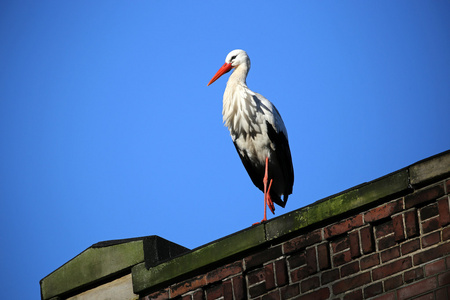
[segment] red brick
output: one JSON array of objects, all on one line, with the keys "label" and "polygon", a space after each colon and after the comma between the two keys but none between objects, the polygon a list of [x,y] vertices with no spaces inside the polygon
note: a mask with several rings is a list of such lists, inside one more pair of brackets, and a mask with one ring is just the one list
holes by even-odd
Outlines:
[{"label": "red brick", "polygon": [[206,279],[208,284],[216,282],[221,280],[229,276],[238,274],[243,272],[243,268],[241,260],[236,262],[232,263],[216,269],[212,271],[207,274]]},{"label": "red brick", "polygon": [[231,280],[224,280],[222,284],[222,290],[223,300],[233,300],[233,292]]},{"label": "red brick", "polygon": [[406,237],[409,238],[413,237],[419,234],[418,222],[417,215],[417,211],[418,210],[415,209],[405,212],[404,217],[405,215],[406,233]]},{"label": "red brick", "polygon": [[205,275],[202,275],[195,277],[181,282],[170,287],[170,296],[173,297],[184,294],[188,292],[196,289],[207,284],[206,277]]},{"label": "red brick", "polygon": [[192,296],[189,294],[184,296],[180,299],[183,300],[192,300]]},{"label": "red brick", "polygon": [[274,270],[273,263],[269,263],[264,267],[265,277],[265,284],[266,290],[270,290],[276,287],[275,283]]},{"label": "red brick", "polygon": [[298,284],[295,284],[291,285],[282,287],[280,291],[281,293],[281,299],[286,299],[291,298],[299,294],[300,292],[299,286]]},{"label": "red brick", "polygon": [[364,288],[364,296],[365,298],[369,298],[377,295],[382,293],[383,291],[383,287],[381,282],[377,282],[377,283],[370,285]]},{"label": "red brick", "polygon": [[275,247],[269,248],[261,252],[259,252],[244,259],[246,268],[249,269],[256,267],[261,266],[265,263],[271,260],[273,260],[281,256],[282,256],[282,249],[281,245]]},{"label": "red brick", "polygon": [[360,271],[359,265],[358,261],[353,261],[348,264],[341,267],[341,277],[344,277],[355,274]]},{"label": "red brick", "polygon": [[439,212],[438,211],[437,203],[433,203],[431,204],[426,206],[420,209],[420,216],[422,221],[433,217],[438,216]]},{"label": "red brick", "polygon": [[396,295],[396,293],[394,292],[386,294],[385,294],[372,299],[370,300],[397,300]]},{"label": "red brick", "polygon": [[353,291],[344,295],[343,300],[363,300],[363,297],[362,290],[360,289]]},{"label": "red brick", "polygon": [[345,233],[353,229],[354,228],[362,226],[363,222],[362,215],[360,214],[358,215],[350,218],[336,224],[331,225],[325,228],[324,231],[324,238],[327,239],[331,237]]},{"label": "red brick", "polygon": [[450,239],[450,227],[447,227],[443,229],[442,234],[442,241],[444,242]]},{"label": "red brick", "polygon": [[416,298],[413,299],[415,300],[435,300],[434,295],[434,294],[435,293],[431,292],[425,295],[420,296]]},{"label": "red brick", "polygon": [[318,243],[323,240],[322,239],[321,229],[319,229],[309,233],[295,238],[291,240],[284,243],[283,246],[283,250],[284,254],[288,254],[295,251],[299,251],[302,250],[308,246],[312,245],[316,243]]},{"label": "red brick", "polygon": [[403,206],[403,201],[402,199],[398,199],[398,200],[384,204],[371,210],[364,214],[364,221],[367,222],[371,222],[379,220],[385,218],[389,217],[389,216],[402,210]]},{"label": "red brick", "polygon": [[330,243],[333,253],[337,253],[347,249],[350,247],[349,239],[348,236],[344,236],[335,240]]},{"label": "red brick", "polygon": [[206,290],[206,300],[214,300],[220,297],[222,297],[222,285],[211,285],[213,286],[209,286]]},{"label": "red brick", "polygon": [[338,280],[340,278],[339,274],[339,270],[337,269],[331,269],[333,270],[323,272],[321,277],[322,285],[324,285],[330,282]]},{"label": "red brick", "polygon": [[319,270],[324,270],[330,268],[331,265],[330,260],[329,246],[328,243],[323,243],[317,246]]},{"label": "red brick", "polygon": [[374,253],[370,255],[362,258],[360,261],[361,268],[362,270],[373,267],[374,266],[379,264],[380,262],[379,255],[378,253]]},{"label": "red brick", "polygon": [[439,290],[436,291],[436,299],[450,299],[450,286],[439,289]]},{"label": "red brick", "polygon": [[403,215],[397,215],[392,217],[393,222],[394,236],[396,242],[402,241],[405,240],[405,236],[403,222]]},{"label": "red brick", "polygon": [[239,275],[232,278],[232,282],[234,298],[236,300],[242,300],[247,298],[245,286],[244,279],[243,275]]},{"label": "red brick", "polygon": [[383,266],[378,267],[372,271],[373,280],[377,280],[391,275],[401,271],[409,269],[412,265],[411,259],[410,257],[406,257],[387,264],[381,265]]},{"label": "red brick", "polygon": [[417,237],[416,239],[412,240],[406,242],[401,245],[401,251],[402,255],[404,255],[415,251],[419,249],[420,249],[420,241]]},{"label": "red brick", "polygon": [[201,289],[197,291],[192,294],[192,300],[204,300],[204,298],[203,289],[202,291]]},{"label": "red brick", "polygon": [[395,238],[393,234],[386,236],[378,240],[378,250],[380,250],[380,251],[391,247],[395,245],[396,245]]},{"label": "red brick", "polygon": [[306,278],[310,275],[314,273],[308,266],[304,266],[290,272],[291,282],[296,282]]},{"label": "red brick", "polygon": [[360,251],[359,238],[358,231],[353,231],[349,233],[350,251],[351,257],[354,258],[359,257],[360,255]]},{"label": "red brick", "polygon": [[427,235],[422,238],[422,247],[425,248],[436,244],[440,242],[440,232],[438,231]]},{"label": "red brick", "polygon": [[436,199],[444,195],[444,187],[441,183],[440,185],[433,186],[419,191],[414,193],[410,195],[405,196],[405,209],[407,209]]},{"label": "red brick", "polygon": [[421,267],[406,271],[404,274],[404,281],[407,283],[409,283],[418,279],[420,279],[424,277],[423,275],[423,271],[422,267]]},{"label": "red brick", "polygon": [[446,266],[445,259],[440,259],[440,260],[430,263],[424,266],[424,270],[425,274],[426,277],[442,272],[446,270]]},{"label": "red brick", "polygon": [[280,294],[279,290],[275,290],[265,295],[260,299],[262,300],[281,300],[280,295]]},{"label": "red brick", "polygon": [[364,272],[366,273],[361,273],[353,277],[343,279],[334,284],[333,285],[333,293],[336,295],[344,292],[348,290],[349,287],[356,288],[368,283],[371,281],[370,274],[370,272]]},{"label": "red brick", "polygon": [[439,245],[440,246],[434,247],[416,254],[413,257],[414,265],[418,265],[428,261],[430,261],[448,254],[450,251],[450,242],[447,242],[447,243]]},{"label": "red brick", "polygon": [[277,286],[282,286],[288,283],[288,279],[287,272],[286,263],[284,259],[280,260],[275,261],[275,268],[276,280]]},{"label": "red brick", "polygon": [[386,236],[390,234],[394,231],[392,219],[389,220],[376,226],[375,227],[375,234],[376,238],[380,238]]},{"label": "red brick", "polygon": [[445,285],[450,284],[450,270],[446,271],[448,272],[439,275],[438,278],[439,285],[441,286]]},{"label": "red brick", "polygon": [[351,255],[350,250],[346,250],[346,251],[339,253],[333,256],[333,264],[335,267],[347,263],[351,261]]},{"label": "red brick", "polygon": [[403,283],[403,278],[401,274],[393,277],[391,277],[389,278],[384,281],[384,285],[385,291],[389,291],[394,289],[402,285]]},{"label": "red brick", "polygon": [[436,277],[430,277],[432,278],[425,279],[415,283],[414,284],[403,287],[397,291],[397,295],[398,299],[399,300],[409,299],[420,294],[436,289],[437,286]]},{"label": "red brick", "polygon": [[151,294],[146,297],[147,299],[156,300],[164,300],[169,299],[169,289],[164,289],[159,291],[158,291]]},{"label": "red brick", "polygon": [[316,277],[311,277],[302,281],[300,287],[301,285],[301,292],[304,293],[305,293],[320,286],[320,281],[318,276],[314,276]]},{"label": "red brick", "polygon": [[250,286],[263,281],[265,280],[265,273],[263,268],[261,268],[254,270],[250,271],[247,275],[247,279],[248,283]]},{"label": "red brick", "polygon": [[399,257],[400,257],[400,253],[399,246],[397,246],[392,248],[391,248],[381,252],[381,260],[383,263]]},{"label": "red brick", "polygon": [[450,223],[450,217],[449,200],[447,196],[438,200],[439,221],[441,227],[442,227]]},{"label": "red brick", "polygon": [[296,298],[298,300],[324,300],[329,299],[330,293],[330,291],[328,287],[326,287],[307,294],[304,294]]},{"label": "red brick", "polygon": [[436,230],[440,228],[439,219],[438,217],[433,217],[435,218],[432,218],[422,222],[422,232],[424,233],[428,233],[432,231]]},{"label": "red brick", "polygon": [[372,252],[374,249],[374,245],[372,232],[372,228],[373,227],[369,226],[360,229],[361,242],[362,248],[362,252],[365,254]]},{"label": "red brick", "polygon": [[296,253],[288,258],[289,267],[292,269],[294,269],[298,267],[306,264],[306,256],[305,252],[301,252],[303,253]]},{"label": "red brick", "polygon": [[260,296],[265,293],[266,293],[267,290],[265,288],[265,282],[261,282],[248,288],[248,292],[251,298],[254,298]]},{"label": "red brick", "polygon": [[316,249],[315,247],[311,247],[306,249],[306,264],[309,269],[312,273],[310,274],[317,272],[317,262]]}]

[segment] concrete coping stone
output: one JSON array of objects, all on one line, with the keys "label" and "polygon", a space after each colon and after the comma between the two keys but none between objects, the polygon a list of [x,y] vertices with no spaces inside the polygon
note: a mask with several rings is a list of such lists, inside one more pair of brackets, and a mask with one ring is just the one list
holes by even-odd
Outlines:
[{"label": "concrete coping stone", "polygon": [[56,296],[75,294],[79,291],[93,286],[97,283],[115,279],[127,273],[131,273],[131,267],[139,263],[143,263],[150,267],[154,266],[161,262],[190,250],[157,236],[147,236],[145,237],[100,242],[93,245],[44,278],[40,282],[42,299],[50,299]]}]

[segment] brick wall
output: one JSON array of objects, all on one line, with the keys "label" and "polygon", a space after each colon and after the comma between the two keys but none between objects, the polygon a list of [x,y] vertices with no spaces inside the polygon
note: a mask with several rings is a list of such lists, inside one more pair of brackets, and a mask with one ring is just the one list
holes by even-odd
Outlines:
[{"label": "brick wall", "polygon": [[377,201],[368,207],[356,209],[354,213],[344,215],[338,220],[323,222],[284,236],[225,261],[221,264],[193,272],[188,278],[183,278],[157,290],[149,291],[141,296],[141,300],[160,299],[205,300],[220,299],[228,300],[249,299],[375,299],[379,300],[410,299],[450,299],[450,223],[449,202],[450,178],[409,189],[406,193]]}]

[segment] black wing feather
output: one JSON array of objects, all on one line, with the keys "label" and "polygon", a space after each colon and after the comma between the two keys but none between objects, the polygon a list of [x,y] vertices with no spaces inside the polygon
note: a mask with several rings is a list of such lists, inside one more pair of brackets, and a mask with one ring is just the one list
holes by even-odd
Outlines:
[{"label": "black wing feather", "polygon": [[[289,195],[292,194],[294,179],[294,173],[291,154],[289,145],[288,140],[286,136],[283,131],[277,132],[275,128],[267,121],[266,122],[269,137],[271,141],[275,144],[275,155],[280,165],[281,170],[284,177],[284,182],[286,182],[285,189],[283,192],[284,197],[281,204],[276,202],[279,205],[283,207],[285,206]],[[275,198],[279,198],[278,196]]]},{"label": "black wing feather", "polygon": [[[288,196],[292,193],[294,178],[294,174],[290,149],[287,138],[283,131],[277,132],[275,129],[270,123],[266,121],[269,139],[275,144],[275,155],[277,160],[280,165],[281,170],[284,177],[283,180],[285,183],[285,188],[283,192],[283,200],[281,200],[280,196],[272,190],[270,195],[273,202],[284,208],[288,200]],[[256,165],[252,163],[247,154],[245,149],[239,149],[235,142],[233,143],[246,170],[254,185],[264,192],[264,186],[263,181],[265,170],[264,165]]]},{"label": "black wing feather", "polygon": [[260,189],[262,191],[264,191],[263,179],[264,177],[264,169],[262,168],[258,168],[252,163],[247,154],[245,150],[243,150],[239,149],[235,142],[233,141],[235,147],[244,166],[246,170],[254,185]]}]

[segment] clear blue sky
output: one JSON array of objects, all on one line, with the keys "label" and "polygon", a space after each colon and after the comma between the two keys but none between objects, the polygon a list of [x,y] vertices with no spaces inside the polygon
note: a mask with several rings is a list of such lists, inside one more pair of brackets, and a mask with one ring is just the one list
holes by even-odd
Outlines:
[{"label": "clear blue sky", "polygon": [[0,291],[0,298],[39,299],[39,280],[96,242],[155,234],[191,249],[245,228],[262,218],[263,195],[252,183],[240,161],[222,120],[222,97],[228,74],[207,88],[207,83],[223,63],[228,52],[239,47],[248,52],[253,64],[247,82],[250,88],[274,102],[281,114],[288,130],[295,172],[294,192],[284,209],[277,207],[278,216],[361,183],[370,181],[450,148],[450,1],[177,1],[6,1],[0,2],[0,215],[1,253],[0,268],[8,283]]}]

